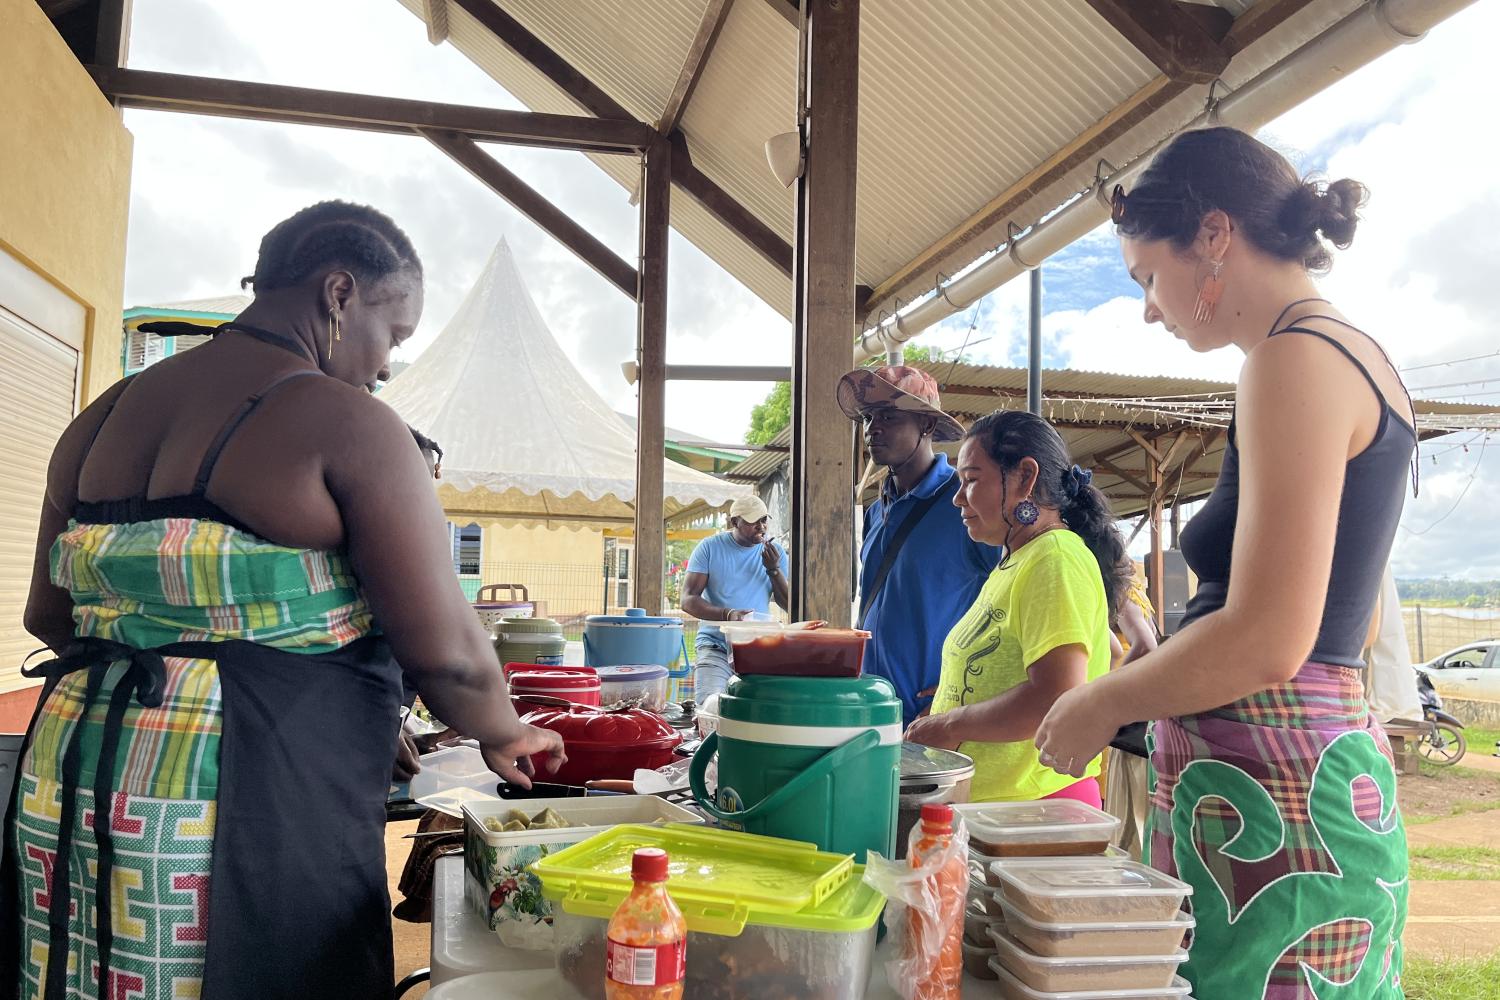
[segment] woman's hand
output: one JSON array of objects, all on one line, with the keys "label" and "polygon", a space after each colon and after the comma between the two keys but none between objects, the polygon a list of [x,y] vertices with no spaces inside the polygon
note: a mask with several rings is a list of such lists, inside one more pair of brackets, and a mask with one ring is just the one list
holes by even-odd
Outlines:
[{"label": "woman's hand", "polygon": [[925,715],[916,719],[907,729],[904,737],[905,741],[942,749],[956,750],[963,740],[956,731],[955,723],[960,709],[956,709],[937,715]]},{"label": "woman's hand", "polygon": [[531,756],[540,753],[548,753],[547,772],[553,775],[567,760],[561,737],[556,732],[522,724],[514,738],[499,744],[481,744],[481,753],[490,769],[509,783],[525,789],[531,789],[531,777],[535,772]]},{"label": "woman's hand", "polygon": [[1040,763],[1060,773],[1082,778],[1090,762],[1107,747],[1118,731],[1121,723],[1111,711],[1106,697],[1101,697],[1100,682],[1096,681],[1072,688],[1058,697],[1038,728],[1035,743],[1040,753]]}]

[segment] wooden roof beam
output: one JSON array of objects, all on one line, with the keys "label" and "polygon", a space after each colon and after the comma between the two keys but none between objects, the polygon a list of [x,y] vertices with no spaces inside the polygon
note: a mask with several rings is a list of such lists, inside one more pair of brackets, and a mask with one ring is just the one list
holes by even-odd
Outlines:
[{"label": "wooden roof beam", "polygon": [[488,154],[475,142],[464,134],[423,128],[421,134],[493,191],[561,243],[634,302],[640,284],[638,271],[565,213]]},{"label": "wooden roof beam", "polygon": [[[451,4],[463,9],[500,41],[508,46],[556,85],[584,110],[602,118],[635,120],[630,112],[576,69],[492,0],[450,0]],[[790,276],[792,264],[791,246],[696,167],[687,154],[686,141],[679,130],[672,133],[673,158],[671,167],[672,181],[748,244]]]},{"label": "wooden roof beam", "polygon": [[698,31],[687,53],[672,92],[657,126],[659,133],[666,135],[675,130],[679,124],[726,21],[733,0],[708,0]]},{"label": "wooden roof beam", "polygon": [[522,145],[617,153],[634,153],[651,141],[655,133],[641,123],[473,107],[204,77],[94,66],[86,67],[102,91],[123,106],[255,120],[314,125],[412,135],[425,128],[460,132],[474,139]]},{"label": "wooden roof beam", "polygon": [[1232,54],[1242,51],[1309,5],[1313,0],[1260,0],[1237,17],[1223,40],[1224,47]]},{"label": "wooden roof beam", "polygon": [[1217,78],[1228,65],[1230,53],[1220,44],[1233,22],[1233,15],[1222,8],[1183,3],[1178,0],[1087,0],[1089,6],[1150,61],[1171,81],[1181,83],[1208,83]]},{"label": "wooden roof beam", "polygon": [[767,0],[765,1],[795,29],[800,30],[800,15],[799,0]]}]

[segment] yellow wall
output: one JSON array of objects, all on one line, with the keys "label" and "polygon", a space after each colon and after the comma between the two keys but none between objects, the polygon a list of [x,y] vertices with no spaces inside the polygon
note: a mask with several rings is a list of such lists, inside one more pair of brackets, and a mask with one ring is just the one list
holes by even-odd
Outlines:
[{"label": "yellow wall", "polygon": [[88,322],[82,393],[85,404],[120,376],[121,324],[132,140],[115,109],[106,101],[34,0],[0,0],[0,197],[0,244],[87,308]]},{"label": "yellow wall", "polygon": [[[600,613],[604,595],[603,562],[604,545],[602,531],[586,529],[531,527],[520,525],[491,522],[484,525],[481,561],[482,583],[520,583],[527,587],[530,598],[541,603],[546,614],[553,617]],[[452,518],[455,524],[469,523],[460,518]]]}]

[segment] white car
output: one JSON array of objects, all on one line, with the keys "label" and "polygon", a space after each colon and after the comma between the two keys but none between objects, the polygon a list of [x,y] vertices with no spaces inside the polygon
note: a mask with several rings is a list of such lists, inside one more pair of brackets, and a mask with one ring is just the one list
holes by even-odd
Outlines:
[{"label": "white car", "polygon": [[1500,701],[1500,640],[1491,639],[1467,644],[1450,651],[1417,668],[1426,672],[1440,696],[1487,701]]}]

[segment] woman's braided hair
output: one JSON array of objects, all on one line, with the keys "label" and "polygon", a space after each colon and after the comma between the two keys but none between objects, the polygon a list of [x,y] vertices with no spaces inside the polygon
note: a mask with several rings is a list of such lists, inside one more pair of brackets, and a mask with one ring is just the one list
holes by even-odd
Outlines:
[{"label": "woman's braided hair", "polygon": [[409,238],[388,216],[368,206],[332,199],[305,208],[272,228],[262,239],[254,275],[242,279],[241,286],[252,286],[257,293],[295,286],[325,268],[345,268],[360,281],[373,282],[408,269],[420,275],[423,267]]}]

